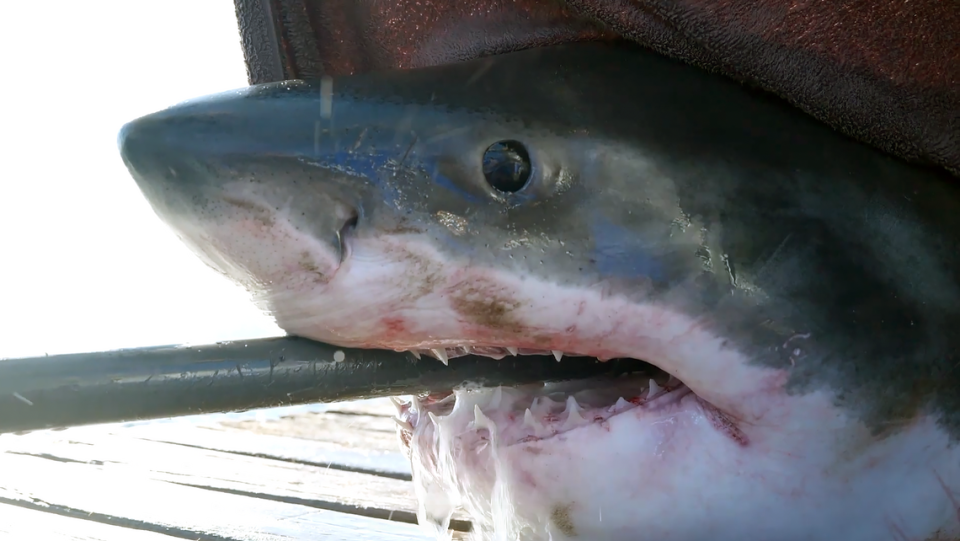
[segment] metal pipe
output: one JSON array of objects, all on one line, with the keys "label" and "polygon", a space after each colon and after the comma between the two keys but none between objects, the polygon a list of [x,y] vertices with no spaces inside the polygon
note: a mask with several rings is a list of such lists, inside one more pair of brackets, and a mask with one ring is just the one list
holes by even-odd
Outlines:
[{"label": "metal pipe", "polygon": [[640,361],[599,362],[593,359],[569,358],[558,364],[551,356],[508,357],[501,360],[472,356],[451,359],[448,367],[433,359],[416,360],[412,354],[381,350],[347,349],[292,336],[196,346],[166,346],[6,360],[0,361],[0,433],[244,410],[318,402],[328,402],[446,390],[471,382],[488,386],[521,384],[582,378],[635,368]]}]

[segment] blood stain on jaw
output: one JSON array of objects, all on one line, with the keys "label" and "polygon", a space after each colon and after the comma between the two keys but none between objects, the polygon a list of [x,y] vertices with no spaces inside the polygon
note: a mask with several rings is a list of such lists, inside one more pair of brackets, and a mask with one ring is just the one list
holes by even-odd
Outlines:
[{"label": "blood stain on jaw", "polygon": [[405,320],[398,317],[386,317],[381,319],[381,323],[386,331],[386,335],[392,338],[396,338],[407,331]]}]

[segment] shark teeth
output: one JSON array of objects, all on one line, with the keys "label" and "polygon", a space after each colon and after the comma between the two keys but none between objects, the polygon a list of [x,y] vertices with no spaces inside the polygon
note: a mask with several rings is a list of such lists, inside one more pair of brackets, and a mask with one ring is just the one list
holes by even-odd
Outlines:
[{"label": "shark teeth", "polygon": [[649,387],[648,392],[646,397],[648,400],[652,398],[656,395],[660,393],[661,389],[658,385],[653,379],[649,379]]},{"label": "shark teeth", "polygon": [[437,359],[441,361],[445,365],[449,366],[449,362],[447,354],[445,349],[431,349],[431,351]]},{"label": "shark teeth", "polygon": [[533,413],[530,408],[526,408],[524,415],[523,427],[531,429],[535,438],[541,438],[550,434],[550,430],[541,423]]},{"label": "shark teeth", "polygon": [[419,361],[424,353],[431,355],[445,364],[449,365],[449,359],[466,355],[477,355],[497,359],[501,359],[506,356],[537,355],[552,355],[558,363],[566,356],[581,356],[558,350],[522,349],[515,346],[488,346],[463,344],[453,347],[444,347],[415,349],[407,350]]},{"label": "shark teeth", "polygon": [[575,398],[572,395],[567,398],[565,414],[567,414],[567,418],[563,425],[564,429],[574,428],[584,423],[584,419],[581,414],[582,410]]},{"label": "shark teeth", "polygon": [[619,412],[628,409],[634,405],[627,401],[621,396],[613,407],[613,412]]},{"label": "shark teeth", "polygon": [[[656,415],[678,403],[693,392],[679,380],[668,374],[641,369],[621,376],[609,387],[596,388],[592,382],[551,382],[538,385],[511,387],[469,385],[446,392],[438,392],[417,396],[405,395],[402,400],[391,399],[399,419],[395,421],[402,438],[422,438],[455,437],[463,442],[464,448],[476,452],[519,444],[532,445],[570,431],[582,429],[583,437],[590,437],[599,430],[609,430],[618,415]],[[494,355],[507,349],[497,346],[476,346],[472,345],[418,350],[445,363],[467,351],[479,355]],[[565,354],[558,350],[515,349],[520,355],[550,355],[558,360]]]},{"label": "shark teeth", "polygon": [[478,404],[474,405],[474,425],[475,429],[486,429],[493,433],[496,431],[496,424],[492,421],[483,413]]},{"label": "shark teeth", "polygon": [[494,387],[456,390],[439,401],[435,395],[427,397],[405,396],[403,401],[391,400],[400,418],[394,420],[402,437],[457,437],[470,452],[483,452],[517,444],[533,445],[573,430],[583,429],[586,437],[592,437],[589,431],[608,430],[615,416],[634,412],[638,415],[656,412],[677,403],[692,391],[681,384],[673,388],[660,377],[658,382],[645,376],[639,376],[622,390],[632,394],[619,395],[611,406],[615,394],[604,394],[593,389],[558,385],[548,386],[532,395],[529,389]]},{"label": "shark teeth", "polygon": [[538,436],[543,427],[536,419],[533,414],[530,408],[526,408],[524,415],[524,425],[533,429]]},{"label": "shark teeth", "polygon": [[534,398],[530,408],[536,413],[540,415],[547,415],[552,411],[557,403],[546,396]]}]

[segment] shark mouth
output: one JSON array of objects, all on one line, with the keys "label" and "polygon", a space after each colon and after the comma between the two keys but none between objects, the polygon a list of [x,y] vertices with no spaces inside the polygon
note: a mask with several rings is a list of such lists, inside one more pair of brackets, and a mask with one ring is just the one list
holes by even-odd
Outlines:
[{"label": "shark mouth", "polygon": [[[546,382],[515,387],[465,388],[393,399],[397,414],[395,418],[403,447],[409,448],[414,432],[425,423],[439,425],[455,411],[471,404],[474,418],[470,426],[482,432],[479,436],[484,441],[496,436],[501,446],[533,442],[553,437],[590,424],[602,425],[614,416],[630,411],[658,411],[676,404],[686,396],[697,396],[678,379],[651,364],[641,362],[637,369],[629,373],[558,382]],[[442,360],[468,354],[482,355],[499,359],[509,355],[552,355],[560,362],[565,355],[561,352],[491,347],[459,347],[442,350],[429,350],[430,354]]]},{"label": "shark mouth", "polygon": [[[747,439],[730,417],[697,395],[679,379],[650,363],[636,359],[614,358],[630,362],[631,371],[586,378],[509,387],[491,387],[469,386],[392,399],[396,410],[396,421],[402,446],[409,451],[414,434],[427,425],[439,426],[456,411],[461,413],[466,406],[473,418],[465,428],[481,431],[479,438],[488,441],[495,437],[501,446],[541,441],[590,424],[605,425],[612,417],[628,412],[662,414],[685,399],[695,401],[715,427],[741,445],[746,445]],[[409,350],[417,358],[432,357],[447,365],[450,359],[468,355],[483,356],[498,360],[508,356],[529,355],[553,356],[558,363],[567,360],[575,362],[585,356],[556,351],[515,347],[462,345],[462,346]]]},{"label": "shark mouth", "polygon": [[[527,385],[493,387],[471,386],[392,399],[395,407],[399,441],[412,464],[420,524],[439,538],[445,538],[455,509],[465,509],[483,529],[510,517],[509,536],[522,530],[543,532],[544,524],[532,524],[510,509],[521,504],[517,491],[526,484],[517,474],[519,465],[542,453],[554,455],[545,462],[556,461],[557,449],[569,449],[574,457],[598,435],[625,434],[625,427],[671,423],[694,412],[739,446],[748,445],[747,437],[729,417],[700,397],[682,381],[654,365],[634,359],[609,359],[628,362],[629,371],[566,381],[550,381]],[[471,354],[499,359],[509,355],[551,355],[559,362],[576,362],[583,356],[558,351],[489,346],[462,346],[417,350],[415,354],[434,357],[446,364],[451,358]]]}]

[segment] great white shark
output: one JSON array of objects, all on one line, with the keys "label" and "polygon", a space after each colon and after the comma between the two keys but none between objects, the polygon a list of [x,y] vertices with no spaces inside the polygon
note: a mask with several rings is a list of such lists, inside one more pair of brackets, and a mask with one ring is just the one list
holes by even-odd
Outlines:
[{"label": "great white shark", "polygon": [[769,95],[635,47],[580,44],[530,50],[441,66],[255,86],[191,101],[135,120],[123,128],[119,140],[123,160],[157,215],[208,265],[245,289],[289,333],[347,347],[386,348],[442,360],[470,353],[493,357],[531,353],[645,360],[650,370],[625,377],[506,388],[451,388],[397,403],[401,440],[412,461],[421,523],[443,536],[453,509],[465,509],[483,539],[626,541],[642,539],[693,541],[943,541],[960,539],[960,187],[945,173],[910,165],[835,132]]}]

